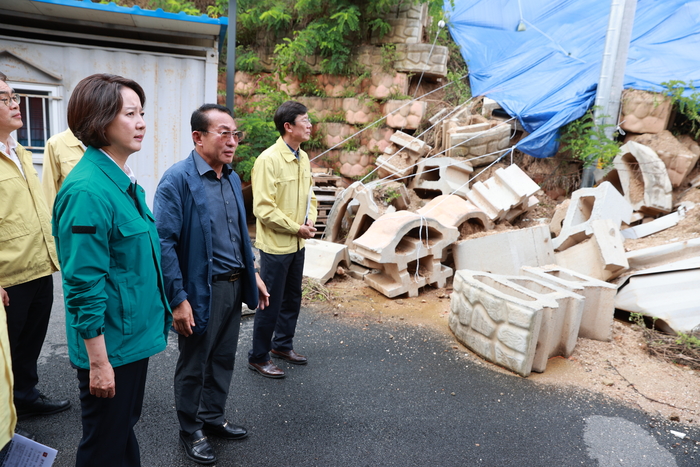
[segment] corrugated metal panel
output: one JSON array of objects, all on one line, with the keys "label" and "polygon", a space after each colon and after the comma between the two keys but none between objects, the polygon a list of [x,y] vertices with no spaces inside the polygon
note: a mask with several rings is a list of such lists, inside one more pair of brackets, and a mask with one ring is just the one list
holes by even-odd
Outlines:
[{"label": "corrugated metal panel", "polygon": [[[216,79],[218,55],[214,49],[206,58],[137,52],[125,50],[47,43],[42,41],[15,39],[0,36],[0,50],[6,50],[16,57],[26,57],[28,61],[37,63],[63,77],[62,83],[46,77],[45,82],[63,86],[64,97],[61,112],[60,132],[66,128],[65,109],[70,94],[78,82],[88,75],[100,72],[116,74],[134,79],[143,87],[146,94],[145,118],[147,123],[146,137],[140,152],[131,156],[128,163],[137,175],[139,183],[146,189],[148,202],[151,204],[155,189],[164,171],[174,163],[186,157],[193,147],[189,125],[190,113],[204,102],[216,102]],[[10,75],[12,80],[23,81],[25,76],[34,77],[39,73],[28,64],[18,61],[13,63]]]}]

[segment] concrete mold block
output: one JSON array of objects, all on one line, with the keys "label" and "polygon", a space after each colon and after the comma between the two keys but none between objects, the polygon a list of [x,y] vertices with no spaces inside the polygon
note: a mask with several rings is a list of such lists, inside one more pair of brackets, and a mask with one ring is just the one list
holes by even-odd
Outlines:
[{"label": "concrete mold block", "polygon": [[424,43],[406,44],[397,43],[396,46],[395,60],[392,67],[399,72],[410,73],[418,75],[422,74],[426,78],[445,78],[447,74],[447,64],[449,57],[449,52],[448,47]]},{"label": "concrete mold block", "polygon": [[382,112],[386,117],[386,125],[391,128],[400,129],[414,130],[418,128],[426,113],[427,109],[427,102],[421,101],[395,100],[388,100],[382,107]]},{"label": "concrete mold block", "polygon": [[524,266],[520,269],[522,275],[547,281],[557,286],[565,289],[584,297],[584,302],[578,336],[584,338],[607,342],[612,339],[615,299],[617,291],[616,286],[570,269],[555,265],[536,267]]},{"label": "concrete mold block", "polygon": [[634,211],[641,211],[647,214],[653,215],[669,213],[672,209],[672,186],[664,164],[653,149],[633,141],[630,141],[622,146],[618,155],[613,162],[618,177],[625,197],[632,206]]},{"label": "concrete mold block", "polygon": [[658,133],[650,133],[639,135],[630,135],[626,141],[634,141],[644,145],[654,150],[666,167],[669,178],[673,187],[677,188],[683,185],[688,175],[697,163],[700,152],[695,153],[685,144],[675,138],[671,132],[666,129]]},{"label": "concrete mold block", "polygon": [[440,261],[444,249],[455,241],[459,234],[455,228],[442,225],[436,219],[424,217],[418,214],[407,211],[400,211],[383,215],[373,223],[363,236],[353,241],[353,248],[358,256],[353,259],[366,267],[380,270],[380,272],[365,276],[365,281],[374,288],[390,298],[407,293],[412,297],[417,296],[421,287],[430,284],[437,284],[437,287],[443,287],[448,277],[452,276],[452,269],[442,265]]},{"label": "concrete mold block", "polygon": [[[328,215],[326,226],[322,239],[329,242],[337,242],[341,240],[343,230],[347,231],[346,239],[344,245],[351,245],[352,241],[366,232],[369,227],[377,218],[381,216],[381,212],[374,199],[371,188],[364,185],[360,182],[355,182],[338,195]],[[348,215],[351,202],[355,202],[355,206],[353,215]],[[344,228],[343,223],[350,217],[349,225]]]},{"label": "concrete mold block", "polygon": [[556,356],[569,357],[573,352],[577,342],[585,298],[564,288],[556,286],[552,282],[537,278],[521,276],[509,276],[501,276],[508,281],[532,291],[542,297],[551,298],[557,302],[558,307],[545,307],[542,311],[542,321],[537,340],[537,345],[531,371],[540,372],[545,372],[548,359]]},{"label": "concrete mold block", "polygon": [[425,199],[440,195],[445,195],[456,194],[466,199],[469,188],[469,182],[474,169],[466,162],[446,157],[433,158],[423,159],[419,160],[416,169],[416,173],[411,182],[410,186],[416,193],[420,197]]},{"label": "concrete mold block", "polygon": [[596,220],[609,219],[619,229],[622,223],[630,224],[633,210],[630,204],[611,183],[606,181],[594,188],[584,188],[577,190],[573,193],[559,234],[552,242],[555,250],[563,250],[584,240],[590,236],[592,232],[591,223]]},{"label": "concrete mold block", "polygon": [[303,275],[324,283],[331,279],[336,273],[338,266],[342,265],[347,268],[350,264],[350,260],[347,246],[335,243],[312,239],[308,239],[305,244],[305,259],[303,271]]},{"label": "concrete mold block", "polygon": [[494,221],[498,221],[504,218],[509,211],[523,204],[531,205],[529,198],[539,190],[539,186],[516,165],[512,165],[507,168],[499,168],[492,177],[483,182],[475,182],[467,195],[467,199],[484,212]]},{"label": "concrete mold block", "polygon": [[491,163],[501,156],[501,152],[510,146],[511,129],[510,125],[492,122],[481,123],[465,126],[453,126],[447,130],[446,140],[446,146],[450,148],[446,154],[451,157],[465,157],[475,167],[483,166]]},{"label": "concrete mold block", "polygon": [[443,225],[456,228],[461,232],[465,222],[476,227],[469,230],[481,232],[494,229],[494,224],[484,213],[471,203],[456,195],[440,195],[429,202],[424,206],[416,211],[420,215],[437,219]]},{"label": "concrete mold block", "polygon": [[400,147],[411,151],[417,154],[418,157],[426,157],[433,148],[421,140],[405,133],[401,131],[397,131],[390,137],[390,141]]},{"label": "concrete mold block", "polygon": [[470,270],[460,270],[455,273],[451,298],[451,310],[448,323],[457,340],[479,355],[526,378],[531,372],[545,309],[556,309],[558,305],[556,301],[494,275]]},{"label": "concrete mold block", "polygon": [[645,91],[630,89],[623,91],[622,100],[620,126],[624,131],[635,133],[659,133],[664,130],[668,125],[672,108],[672,101],[669,97],[659,94]]},{"label": "concrete mold block", "polygon": [[548,226],[540,225],[533,227],[496,233],[483,237],[469,239],[455,243],[452,248],[456,270],[467,269],[509,275],[517,275],[522,265],[537,266],[556,263]]},{"label": "concrete mold block", "polygon": [[624,238],[615,224],[609,220],[596,220],[591,223],[592,233],[589,238],[563,251],[555,253],[556,264],[603,281],[607,281],[616,278],[630,267],[624,248]]}]

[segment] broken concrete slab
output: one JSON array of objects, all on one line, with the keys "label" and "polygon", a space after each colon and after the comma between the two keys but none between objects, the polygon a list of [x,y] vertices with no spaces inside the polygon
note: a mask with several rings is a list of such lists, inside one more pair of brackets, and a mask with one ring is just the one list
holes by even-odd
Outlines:
[{"label": "broken concrete slab", "polygon": [[487,236],[459,241],[453,245],[452,249],[456,270],[467,269],[507,275],[517,275],[522,265],[539,266],[556,263],[548,226],[544,225],[496,233]]},{"label": "broken concrete slab", "polygon": [[557,308],[546,307],[542,309],[543,316],[532,366],[532,371],[539,372],[545,372],[548,359],[557,356],[569,357],[573,352],[577,342],[585,298],[564,288],[560,288],[551,282],[532,277],[507,275],[502,277],[508,281],[530,290],[542,296],[555,300],[559,304]]},{"label": "broken concrete slab", "polygon": [[684,184],[689,173],[695,166],[698,160],[699,155],[692,152],[687,146],[682,143],[668,130],[664,130],[658,133],[648,133],[640,135],[629,135],[625,141],[634,141],[651,148],[665,164],[670,182],[674,188],[678,188]]},{"label": "broken concrete slab", "polygon": [[407,293],[411,298],[419,295],[419,289],[429,284],[437,284],[437,287],[443,287],[448,277],[452,276],[452,269],[439,263],[445,248],[457,239],[459,234],[456,228],[442,225],[435,218],[428,218],[409,211],[400,211],[394,213],[386,214],[377,219],[363,235],[353,241],[353,261],[359,261],[363,266],[380,270],[382,272],[365,276],[365,280],[369,285],[390,298]]},{"label": "broken concrete slab", "polygon": [[640,211],[653,215],[672,212],[672,186],[664,164],[653,149],[633,141],[630,141],[622,146],[619,153],[614,159],[613,164],[621,185],[624,196],[632,206],[634,211]]},{"label": "broken concrete slab", "polygon": [[567,198],[559,204],[556,207],[549,224],[550,231],[554,237],[559,236],[561,232],[562,226],[567,213],[568,208],[571,202],[571,198]]},{"label": "broken concrete slab", "polygon": [[679,210],[669,214],[658,218],[653,221],[625,229],[621,231],[622,234],[625,239],[636,239],[645,237],[659,232],[674,226],[684,217],[684,210]]},{"label": "broken concrete slab", "polygon": [[615,307],[632,313],[640,313],[655,319],[655,327],[672,334],[679,332],[688,333],[697,329],[700,324],[700,308],[698,304],[698,290],[700,290],[700,257],[694,257],[635,273],[626,279],[619,287],[615,300]]},{"label": "broken concrete slab", "polygon": [[629,225],[633,210],[630,204],[611,183],[606,181],[594,188],[582,188],[572,193],[571,200],[562,225],[560,234],[552,240],[555,251],[564,250],[588,237],[592,232],[591,225],[593,221],[606,219],[612,221],[619,230],[623,222]]},{"label": "broken concrete slab", "polygon": [[455,273],[451,298],[451,310],[448,323],[457,340],[479,355],[526,378],[531,372],[543,315],[543,308],[558,308],[558,303],[549,297],[544,297],[534,292],[491,274],[470,270],[460,270]]},{"label": "broken concrete slab", "polygon": [[347,245],[312,239],[308,239],[305,244],[305,258],[303,270],[303,276],[312,278],[323,284],[335,276],[338,266],[350,267],[350,258],[348,254],[348,250]]},{"label": "broken concrete slab", "polygon": [[625,254],[631,269],[643,269],[660,266],[669,263],[681,260],[690,256],[696,256],[700,255],[700,238],[697,238],[689,240],[683,241],[631,251]]},{"label": "broken concrete slab", "polygon": [[[406,179],[414,173],[415,167],[415,163],[413,157],[410,156],[409,151],[399,151],[401,152],[396,152],[391,155],[384,154],[377,157],[375,163],[377,167],[377,173],[381,179],[385,179],[400,180],[404,183],[408,183]],[[391,146],[384,152],[389,151]]]},{"label": "broken concrete slab", "polygon": [[591,222],[592,233],[589,238],[560,252],[555,252],[556,264],[603,281],[607,281],[616,278],[630,267],[624,249],[624,239],[614,222],[610,220],[596,220]]},{"label": "broken concrete slab", "polygon": [[570,269],[556,265],[548,265],[537,267],[523,266],[520,274],[545,280],[584,297],[584,302],[578,336],[585,338],[607,342],[612,339],[612,335],[615,304],[616,286]]},{"label": "broken concrete slab", "polygon": [[435,157],[419,160],[416,169],[415,175],[411,181],[410,186],[420,198],[434,198],[434,196],[455,194],[465,198],[469,190],[469,181],[473,172],[473,168],[465,162],[446,157]]},{"label": "broken concrete slab", "polygon": [[516,165],[514,164],[506,168],[498,168],[492,177],[483,182],[477,182],[473,184],[471,189],[467,195],[467,199],[487,214],[492,220],[497,221],[503,219],[508,211],[526,202],[529,207],[529,198],[540,189],[536,183]]}]

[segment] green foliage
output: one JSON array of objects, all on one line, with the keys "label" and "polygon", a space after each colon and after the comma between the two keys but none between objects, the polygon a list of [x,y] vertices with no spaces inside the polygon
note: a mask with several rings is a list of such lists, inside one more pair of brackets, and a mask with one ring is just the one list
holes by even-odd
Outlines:
[{"label": "green foliage", "polygon": [[263,70],[258,56],[251,48],[244,46],[236,46],[236,70],[251,73],[257,73]]},{"label": "green foliage", "polygon": [[392,188],[388,188],[383,194],[382,198],[383,200],[387,205],[392,203],[395,199],[398,199],[401,195],[400,193]]},{"label": "green foliage", "polygon": [[570,156],[583,162],[584,168],[593,167],[604,168],[609,166],[619,151],[619,144],[606,136],[605,129],[614,125],[596,125],[593,116],[593,108],[582,117],[567,124],[563,129],[560,136],[561,150],[568,153]]},{"label": "green foliage", "polygon": [[317,150],[326,149],[326,147],[323,136],[320,132],[316,131],[318,132],[313,133],[311,137],[308,141],[304,143],[304,150]]},{"label": "green foliage", "polygon": [[148,4],[149,8],[154,9],[162,8],[162,11],[175,13],[184,12],[189,15],[193,15],[197,16],[201,15],[200,9],[199,11],[193,2],[185,0],[149,0]]},{"label": "green foliage", "polygon": [[335,123],[345,123],[346,121],[345,112],[341,110],[342,111],[336,111],[327,113],[325,117],[321,120],[322,122]]},{"label": "green foliage", "polygon": [[450,84],[444,88],[444,101],[455,107],[466,103],[471,97],[471,90],[467,76],[467,69],[464,68],[460,70],[447,72],[447,79]]},{"label": "green foliage", "polygon": [[261,81],[259,89],[264,93],[263,99],[256,104],[258,109],[248,114],[236,118],[238,129],[245,133],[245,139],[238,145],[232,166],[235,172],[240,176],[243,181],[250,181],[250,174],[257,156],[276,141],[279,136],[273,121],[274,112],[284,102],[290,98],[287,94],[276,90],[271,79]]},{"label": "green foliage", "polygon": [[381,61],[380,66],[384,72],[391,72],[393,69],[393,65],[397,58],[396,49],[396,44],[384,44],[381,49]]},{"label": "green foliage", "polygon": [[309,96],[323,97],[327,97],[326,93],[324,89],[318,87],[316,83],[308,81],[300,82],[300,90],[302,95]]},{"label": "green foliage", "polygon": [[[688,84],[683,81],[673,80],[672,81],[660,83],[667,88],[662,92],[671,98],[674,105],[680,113],[687,118],[687,122],[677,122],[675,126],[680,126],[679,131],[688,133],[696,140],[700,135],[700,92],[696,91],[692,81]],[[688,89],[694,91],[688,96],[682,95]]]},{"label": "green foliage", "polygon": [[361,147],[359,138],[355,137],[355,138],[348,139],[342,146],[343,149],[347,151],[355,151],[359,149]]},{"label": "green foliage", "polygon": [[678,332],[677,335],[676,344],[681,345],[691,350],[696,349],[700,349],[700,341],[697,337],[680,332]]}]

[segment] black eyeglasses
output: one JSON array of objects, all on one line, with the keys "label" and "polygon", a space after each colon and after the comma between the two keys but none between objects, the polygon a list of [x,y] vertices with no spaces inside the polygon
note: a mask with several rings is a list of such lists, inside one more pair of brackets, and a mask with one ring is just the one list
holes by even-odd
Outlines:
[{"label": "black eyeglasses", "polygon": [[233,138],[237,142],[242,141],[244,137],[244,133],[241,131],[232,131],[212,132],[204,130],[202,133],[209,133],[218,135],[221,139],[226,140]]},{"label": "black eyeglasses", "polygon": [[19,95],[14,94],[7,98],[0,98],[0,101],[4,103],[7,107],[10,107],[10,101],[11,99],[14,103],[18,104],[20,103],[20,99]]}]

